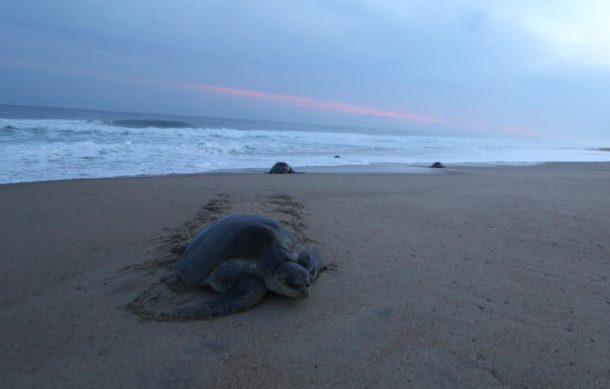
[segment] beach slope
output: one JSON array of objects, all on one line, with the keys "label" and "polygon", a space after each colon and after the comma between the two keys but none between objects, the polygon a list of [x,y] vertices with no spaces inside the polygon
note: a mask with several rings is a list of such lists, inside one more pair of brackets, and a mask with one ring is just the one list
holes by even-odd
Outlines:
[{"label": "beach slope", "polygon": [[[510,167],[462,167],[433,174],[310,174],[297,175],[217,174],[46,182],[0,186],[0,259],[2,288],[0,294],[0,379],[3,386],[17,388],[46,387],[310,387],[489,387],[512,386],[543,387],[610,387],[610,163],[592,163]],[[171,275],[177,250],[199,226],[225,213],[260,213],[281,220],[309,245],[317,246],[329,269],[321,275],[308,299],[294,300],[271,295],[251,311],[211,321],[161,322],[142,320],[137,314],[142,299],[153,305],[156,292],[161,302],[200,298],[206,292],[186,288],[169,290],[165,281]]]}]

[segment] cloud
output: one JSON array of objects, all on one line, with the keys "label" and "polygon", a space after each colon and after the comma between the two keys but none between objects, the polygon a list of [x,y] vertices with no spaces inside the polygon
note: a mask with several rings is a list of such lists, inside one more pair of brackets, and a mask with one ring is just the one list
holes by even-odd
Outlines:
[{"label": "cloud", "polygon": [[441,123],[440,119],[429,116],[407,112],[392,111],[371,107],[309,97],[279,94],[274,93],[212,85],[195,83],[182,83],[175,82],[166,84],[176,87],[205,90],[210,92],[247,98],[270,101],[306,108],[340,112],[357,115],[367,115],[415,122],[430,123]]},{"label": "cloud", "polygon": [[606,0],[582,0],[576,1],[535,2],[526,6],[516,8],[512,11],[514,24],[528,32],[542,42],[558,60],[568,61],[580,65],[600,66],[610,69],[610,24],[607,20],[610,16],[610,3]]},{"label": "cloud", "polygon": [[459,120],[444,119],[407,112],[391,111],[377,108],[303,96],[288,95],[252,90],[198,83],[190,83],[163,81],[149,81],[147,82],[178,88],[184,88],[202,90],[214,93],[258,100],[263,100],[305,108],[339,112],[356,115],[366,115],[429,124],[441,124],[451,127],[461,128],[468,131],[483,134],[503,133],[507,135],[533,137],[547,136],[548,134],[542,131],[528,128],[502,125],[496,126],[480,122],[467,122]]},{"label": "cloud", "polygon": [[524,0],[520,1],[476,0],[453,0],[449,6],[445,3],[419,0],[361,0],[361,4],[372,12],[382,14],[389,19],[404,26],[427,26],[434,25],[453,29],[457,33],[457,28],[468,19],[472,20],[469,28],[484,21],[486,33],[493,33],[497,38],[508,35],[513,39],[520,40],[524,46],[536,45],[538,49],[537,63],[551,65],[559,63],[610,68],[610,2],[606,0]]},{"label": "cloud", "polygon": [[[12,16],[0,25],[0,66],[12,69],[0,73],[0,84],[9,83],[24,96],[43,96],[36,102],[54,104],[57,91],[71,90],[65,104],[120,110],[151,111],[260,119],[415,128],[426,126],[429,131],[535,134],[531,127],[551,133],[597,133],[607,138],[608,120],[604,106],[610,89],[610,26],[604,19],[610,12],[610,3],[605,0],[521,0],[517,2],[494,0],[458,0],[434,2],[428,0],[278,1],[182,0],[164,2],[108,0],[102,4],[76,0],[59,0],[49,3],[32,0],[8,0],[0,3],[0,13]],[[90,86],[94,79],[110,81],[122,100],[107,97]],[[18,102],[13,89],[0,87],[0,101]],[[46,80],[45,89],[34,85],[37,79]],[[277,109],[290,105],[302,109]],[[157,96],[149,86],[159,87]]]}]

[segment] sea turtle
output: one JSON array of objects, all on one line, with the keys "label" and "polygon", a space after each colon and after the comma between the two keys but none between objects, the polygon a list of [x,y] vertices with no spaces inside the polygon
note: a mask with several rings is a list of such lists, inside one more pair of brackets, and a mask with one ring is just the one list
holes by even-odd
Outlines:
[{"label": "sea turtle", "polygon": [[429,167],[434,168],[445,168],[445,167],[442,163],[437,161],[438,162],[435,162]]},{"label": "sea turtle", "polygon": [[222,294],[218,297],[201,303],[188,306],[160,315],[162,320],[184,320],[207,319],[231,314],[251,309],[262,300],[267,290],[271,290],[277,294],[297,298],[307,297],[312,283],[317,279],[320,269],[320,256],[316,249],[306,249],[297,238],[279,223],[267,217],[256,215],[230,215],[221,218],[203,228],[194,238],[186,248],[178,264],[179,275],[186,282],[198,285],[206,285]]},{"label": "sea turtle", "polygon": [[269,171],[268,173],[271,174],[288,174],[297,173],[292,169],[290,165],[289,165],[285,162],[276,162]]}]

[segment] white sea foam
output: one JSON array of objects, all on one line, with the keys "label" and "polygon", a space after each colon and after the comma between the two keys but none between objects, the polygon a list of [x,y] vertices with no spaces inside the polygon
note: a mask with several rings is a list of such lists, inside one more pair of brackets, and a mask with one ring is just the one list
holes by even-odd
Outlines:
[{"label": "white sea foam", "polygon": [[143,127],[139,121],[136,126],[123,127],[112,122],[56,119],[0,119],[0,183],[77,178],[204,172],[229,169],[267,168],[277,161],[287,161],[293,166],[327,166],[384,163],[428,164],[437,160],[447,163],[531,163],[557,161],[610,161],[610,153],[574,147],[564,147],[539,141],[535,142],[510,139],[440,136],[395,135],[321,131],[261,130],[247,130],[227,128],[200,128],[192,127],[168,128],[162,123],[157,127]]}]

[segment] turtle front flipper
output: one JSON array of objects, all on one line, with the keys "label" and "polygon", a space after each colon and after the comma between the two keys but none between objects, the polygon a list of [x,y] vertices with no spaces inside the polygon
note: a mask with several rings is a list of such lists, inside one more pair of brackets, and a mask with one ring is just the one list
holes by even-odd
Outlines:
[{"label": "turtle front flipper", "polygon": [[302,251],[299,255],[297,262],[306,269],[310,273],[312,282],[317,279],[321,269],[321,257],[317,249],[313,248],[309,248]]},{"label": "turtle front flipper", "polygon": [[180,308],[170,312],[160,314],[154,319],[162,321],[174,321],[205,320],[228,315],[248,310],[258,305],[263,298],[267,289],[264,282],[256,277],[250,275],[244,274],[233,281],[219,297],[204,302],[199,304],[195,304]]}]

